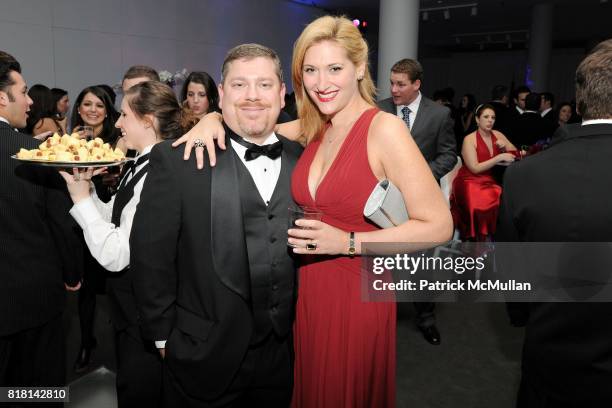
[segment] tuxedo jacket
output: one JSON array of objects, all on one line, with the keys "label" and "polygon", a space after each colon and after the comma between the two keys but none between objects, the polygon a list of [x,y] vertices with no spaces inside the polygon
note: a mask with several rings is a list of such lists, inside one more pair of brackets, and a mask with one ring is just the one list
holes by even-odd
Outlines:
[{"label": "tuxedo jacket", "polygon": [[[456,141],[454,131],[454,122],[451,117],[451,113],[449,109],[434,102],[423,95],[420,104],[410,131],[413,138],[429,165],[434,177],[438,180],[447,173],[452,170],[457,161]],[[397,116],[396,106],[393,102],[392,97],[378,102],[379,109]]]},{"label": "tuxedo jacket", "polygon": [[543,119],[553,123],[554,124],[558,126],[558,111],[555,109],[553,109],[549,111],[544,115],[542,117]]},{"label": "tuxedo jacket", "polygon": [[[597,124],[584,126],[567,127],[564,138],[546,150],[510,166],[505,174],[496,241],[519,242],[612,242],[612,175],[609,157],[612,150],[612,124]],[[612,406],[612,323],[612,303],[573,303],[533,303],[528,305],[528,317],[525,334],[522,371],[524,379],[554,400],[562,400],[573,406]]]},{"label": "tuxedo jacket", "polygon": [[66,190],[64,181],[55,169],[22,164],[9,157],[18,152],[20,148],[29,149],[37,148],[40,142],[28,135],[20,133],[4,122],[0,122],[0,273],[2,277],[0,284],[0,336],[8,335],[26,329],[40,326],[61,314],[65,305],[65,293],[64,282],[74,286],[79,281],[82,271],[82,248],[79,229],[68,213],[71,202]]},{"label": "tuxedo jacket", "polygon": [[[228,150],[217,150],[217,163],[215,167],[198,170],[193,159],[184,162],[181,149],[172,149],[170,140],[154,146],[150,156],[149,170],[133,225],[131,237],[131,271],[144,337],[150,340],[166,340],[166,366],[187,394],[202,400],[212,400],[222,395],[240,367],[254,331],[250,278],[238,178],[237,158],[227,138]],[[279,136],[283,146],[280,178],[289,177],[302,149],[300,145]],[[293,292],[285,295],[293,297]]]},{"label": "tuxedo jacket", "polygon": [[523,145],[530,146],[540,140],[551,139],[557,127],[554,123],[541,117],[540,113],[536,112],[525,112],[522,114],[518,115],[510,125],[510,134],[506,135],[512,144],[519,149]]}]

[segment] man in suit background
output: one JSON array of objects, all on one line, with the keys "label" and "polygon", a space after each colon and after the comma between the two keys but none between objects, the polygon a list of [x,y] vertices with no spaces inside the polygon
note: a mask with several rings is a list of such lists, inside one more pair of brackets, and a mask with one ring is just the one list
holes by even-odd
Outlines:
[{"label": "man in suit background", "polygon": [[430,167],[434,176],[438,180],[452,169],[457,161],[456,144],[454,134],[454,126],[449,109],[422,95],[420,90],[423,73],[422,65],[417,61],[410,59],[403,59],[392,65],[390,79],[392,97],[383,100],[378,103],[380,109],[402,118],[407,125],[411,134]]},{"label": "man in suit background", "polygon": [[540,94],[541,98],[541,103],[539,109],[541,116],[546,120],[556,123],[558,123],[558,113],[554,109],[555,99],[553,94],[549,92],[544,92]]},{"label": "man in suit background", "polygon": [[68,215],[70,200],[65,190],[65,185],[56,171],[46,168],[22,165],[9,157],[21,149],[36,149],[40,142],[28,135],[18,133],[15,128],[24,128],[32,100],[28,97],[26,84],[21,74],[20,64],[10,55],[0,50],[0,269],[2,276],[0,283],[0,386],[62,386],[65,382],[65,350],[62,316],[65,305],[65,287],[78,290],[82,268],[82,249],[77,228]]},{"label": "man in suit background", "polygon": [[[454,131],[454,123],[449,109],[423,96],[420,91],[423,74],[422,66],[418,61],[410,59],[402,59],[394,64],[391,69],[390,82],[392,97],[378,102],[379,109],[398,116],[403,119],[416,143],[429,165],[434,177],[439,181],[441,177],[453,169],[457,161],[456,143]],[[417,325],[428,342],[435,345],[440,344],[441,336],[435,324],[434,303],[430,302],[414,302],[417,313]]]},{"label": "man in suit background", "polygon": [[514,92],[513,100],[514,104],[514,113],[515,117],[522,114],[526,108],[525,105],[526,100],[526,96],[531,93],[531,89],[525,85],[521,85]]},{"label": "man in suit background", "polygon": [[[583,117],[582,124],[565,128],[565,135],[552,147],[509,167],[505,175],[496,241],[519,242],[611,242],[612,238],[612,193],[605,187],[612,185],[612,173],[609,169],[609,158],[612,145],[612,47],[600,46],[582,61],[576,72],[576,98],[579,112]],[[522,377],[517,404],[518,408],[571,407],[595,407],[612,406],[612,346],[611,303],[575,303],[529,303],[523,351]],[[560,267],[555,273],[561,274],[564,268]],[[591,271],[586,267],[582,274],[587,274]]]},{"label": "man in suit background", "polygon": [[194,160],[184,161],[180,149],[173,149],[168,141],[160,144],[151,152],[149,172],[133,227],[131,268],[135,274],[135,289],[142,316],[144,336],[155,341],[165,359],[167,381],[164,385],[165,405],[187,407],[246,406],[286,407],[290,404],[293,380],[291,329],[294,317],[295,289],[295,266],[287,248],[288,208],[291,202],[290,177],[302,149],[300,145],[275,134],[273,130],[284,101],[285,90],[278,57],[272,49],[255,44],[245,44],[230,50],[224,62],[219,90],[226,136],[231,139],[231,149],[218,151],[216,166],[209,171],[197,171]]},{"label": "man in suit background", "polygon": [[556,124],[543,118],[539,111],[541,100],[540,94],[533,92],[525,97],[524,111],[514,119],[511,125],[509,133],[505,136],[518,148],[522,146],[530,146],[541,140],[547,140],[551,139],[553,134],[556,129]]}]

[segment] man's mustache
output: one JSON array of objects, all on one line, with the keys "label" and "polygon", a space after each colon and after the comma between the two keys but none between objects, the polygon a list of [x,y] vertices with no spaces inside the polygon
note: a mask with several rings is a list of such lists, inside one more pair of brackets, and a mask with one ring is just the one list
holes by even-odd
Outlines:
[{"label": "man's mustache", "polygon": [[268,108],[271,106],[269,104],[257,103],[243,103],[238,105],[240,109],[241,108],[256,108],[263,109]]}]

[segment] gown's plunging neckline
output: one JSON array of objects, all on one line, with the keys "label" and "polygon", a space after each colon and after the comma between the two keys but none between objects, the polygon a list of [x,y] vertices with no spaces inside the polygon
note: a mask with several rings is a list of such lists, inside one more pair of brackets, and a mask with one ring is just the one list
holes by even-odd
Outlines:
[{"label": "gown's plunging neckline", "polygon": [[[323,137],[317,141],[318,145],[313,156],[313,160],[310,164],[307,177],[308,188],[309,196],[313,203],[316,203],[316,199],[318,195],[318,192],[322,185],[325,181],[328,175],[331,171],[336,165],[338,158],[343,152],[347,145],[347,141],[354,132],[353,131],[358,124],[363,118],[366,113],[372,109],[377,109],[375,108],[369,108],[362,112],[359,116],[354,122],[351,126],[338,151],[335,157],[333,158],[332,163],[328,168],[325,173],[320,179],[317,185],[314,190],[314,196],[310,186],[310,177],[311,169],[323,140]],[[327,124],[325,130],[325,131],[331,126]]]}]

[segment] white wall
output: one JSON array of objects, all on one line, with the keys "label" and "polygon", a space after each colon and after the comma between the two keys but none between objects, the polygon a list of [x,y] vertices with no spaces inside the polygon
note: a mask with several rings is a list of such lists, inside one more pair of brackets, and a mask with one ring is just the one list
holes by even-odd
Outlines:
[{"label": "white wall", "polygon": [[174,72],[181,69],[207,71],[217,82],[220,76],[220,68],[227,50],[240,43],[257,42],[274,48],[281,58],[285,73],[285,81],[290,88],[290,66],[293,43],[305,25],[322,12],[318,9],[280,0],[31,0],[1,0],[0,5],[0,49],[13,55],[21,62],[24,76],[29,85],[39,83],[68,90],[72,101],[85,86],[105,83],[111,85],[117,84],[128,67],[135,64],[149,65],[159,70]]}]

